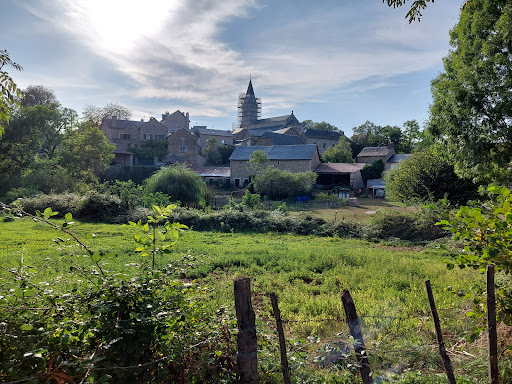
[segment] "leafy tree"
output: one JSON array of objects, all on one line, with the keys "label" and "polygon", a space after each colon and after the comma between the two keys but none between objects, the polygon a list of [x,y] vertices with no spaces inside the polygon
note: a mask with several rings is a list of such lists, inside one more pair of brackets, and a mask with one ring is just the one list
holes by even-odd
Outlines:
[{"label": "leafy tree", "polygon": [[252,169],[257,173],[259,172],[269,164],[269,160],[265,152],[261,150],[256,150],[250,155],[249,160],[249,164]]},{"label": "leafy tree", "polygon": [[431,82],[433,101],[430,110],[428,129],[440,140],[446,143],[449,154],[455,161],[455,170],[461,175],[485,182],[491,180],[500,181],[511,180],[509,165],[512,159],[512,70],[512,7],[511,1],[501,0],[473,0],[466,3],[462,10],[458,24],[450,31],[450,42],[452,49],[444,59],[444,72]]},{"label": "leafy tree", "polygon": [[379,179],[381,178],[384,171],[385,166],[384,162],[380,159],[379,159],[372,163],[373,164],[368,164],[364,166],[365,167],[361,170],[361,174],[364,184],[366,185],[367,180],[374,179]]},{"label": "leafy tree", "polygon": [[339,163],[350,163],[354,162],[352,155],[352,151],[349,142],[344,138],[346,137],[341,137],[338,143],[334,147],[330,147],[324,151],[322,155],[322,159],[324,162]]},{"label": "leafy tree", "polygon": [[109,103],[103,107],[98,107],[91,105],[87,105],[84,109],[82,113],[82,119],[86,121],[91,121],[99,126],[104,118],[110,118],[114,116],[118,119],[122,119],[126,120],[130,119],[132,115],[131,111],[127,108],[118,104],[114,103]]},{"label": "leafy tree", "polygon": [[351,138],[351,144],[353,155],[355,158],[364,147],[369,147],[384,146],[391,143],[397,153],[403,153],[404,149],[404,143],[403,142],[404,138],[401,130],[399,127],[390,125],[382,126],[377,125],[369,121],[367,121],[360,126],[353,128],[353,134]]},{"label": "leafy tree", "polygon": [[84,178],[92,181],[96,181],[98,176],[108,168],[114,156],[115,145],[109,143],[104,134],[100,129],[91,122],[85,122],[80,124],[76,130],[69,131],[65,136],[62,142],[62,148],[59,154],[63,165],[66,167],[71,175],[76,178]]},{"label": "leafy tree", "polygon": [[289,171],[276,169],[272,166],[269,166],[255,175],[252,180],[252,185],[255,192],[262,195],[266,195],[271,199],[279,199],[300,196],[309,195],[313,186],[316,182],[317,174],[311,171],[306,172],[294,173]]},{"label": "leafy tree", "polygon": [[[18,64],[12,61],[7,50],[0,50],[0,123],[2,123],[3,118],[8,122],[14,108],[18,106],[18,99],[22,98],[22,93],[19,89],[14,81],[4,69],[5,66],[9,66],[18,71],[22,71],[22,67]],[[0,138],[4,132],[4,127],[0,125]]]},{"label": "leafy tree", "polygon": [[385,176],[386,182],[386,195],[390,200],[399,201],[405,203],[412,201],[436,201],[446,197],[450,202],[457,205],[466,203],[469,199],[474,198],[477,194],[477,186],[467,179],[462,179],[456,175],[453,166],[441,152],[440,148],[432,147],[422,152],[416,153],[407,159],[401,162],[397,167],[386,172]]},{"label": "leafy tree", "polygon": [[258,194],[251,194],[249,190],[248,188],[242,198],[242,204],[241,202],[242,207],[246,208],[250,210],[258,210],[263,209],[263,205],[261,202],[261,196]]},{"label": "leafy tree", "polygon": [[161,192],[171,196],[172,201],[179,201],[184,204],[189,205],[195,205],[200,203],[203,198],[204,192],[206,185],[199,175],[182,164],[175,164],[162,168],[147,179],[145,183],[144,190],[145,194]]},{"label": "leafy tree", "polygon": [[206,158],[206,162],[210,165],[223,165],[229,163],[229,158],[234,151],[234,147],[219,143],[215,138],[209,138],[206,146],[202,150],[202,155]]},{"label": "leafy tree", "polygon": [[133,152],[136,157],[143,159],[153,159],[156,155],[159,160],[163,160],[167,156],[168,152],[168,140],[145,140],[137,143],[137,147],[130,147],[129,151]]},{"label": "leafy tree", "polygon": [[[427,3],[431,1],[434,2],[434,0],[413,0],[411,7],[407,13],[405,17],[409,19],[409,23],[416,20],[420,21],[422,15],[421,12],[423,10],[427,7]],[[403,6],[409,0],[383,0],[383,3],[387,3],[388,6],[393,6],[394,8]]]},{"label": "leafy tree", "polygon": [[30,85],[23,92],[24,96],[20,103],[20,105],[25,107],[30,106],[42,105],[55,104],[59,104],[55,94],[52,90],[42,85]]},{"label": "leafy tree", "polygon": [[300,123],[307,129],[311,129],[324,130],[328,131],[328,130],[332,131],[336,131],[339,129],[335,126],[330,124],[324,121],[320,122],[315,122],[311,120],[305,120]]}]

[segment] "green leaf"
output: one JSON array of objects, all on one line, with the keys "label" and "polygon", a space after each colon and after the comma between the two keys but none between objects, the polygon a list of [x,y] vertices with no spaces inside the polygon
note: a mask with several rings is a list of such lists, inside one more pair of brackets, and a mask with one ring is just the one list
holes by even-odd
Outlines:
[{"label": "green leaf", "polygon": [[53,215],[53,212],[51,208],[49,207],[45,209],[43,214],[44,214],[45,219],[47,219]]},{"label": "green leaf", "polygon": [[33,329],[34,327],[32,325],[28,324],[22,324],[20,328],[21,328],[21,330],[25,331],[29,331]]},{"label": "green leaf", "polygon": [[68,222],[68,223],[72,221],[73,217],[71,213],[66,213],[64,219],[65,217],[66,222]]},{"label": "green leaf", "polygon": [[97,253],[93,253],[95,254],[91,255],[91,260],[96,263],[100,261],[102,256],[99,254]]}]

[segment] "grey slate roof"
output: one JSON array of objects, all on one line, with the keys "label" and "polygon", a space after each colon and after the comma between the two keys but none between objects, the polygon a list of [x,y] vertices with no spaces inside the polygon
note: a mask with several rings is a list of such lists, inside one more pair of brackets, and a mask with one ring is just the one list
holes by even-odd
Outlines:
[{"label": "grey slate roof", "polygon": [[290,115],[274,117],[257,120],[250,124],[244,126],[241,128],[248,129],[265,129],[273,131],[284,128],[289,125],[301,125],[293,114]]},{"label": "grey slate roof", "polygon": [[389,163],[398,163],[406,159],[412,155],[410,154],[394,154],[386,161]]},{"label": "grey slate roof", "polygon": [[148,122],[140,121],[125,120],[115,119],[104,119],[103,122],[105,124],[110,128],[117,129],[124,129],[128,124],[132,123],[136,126],[139,127]]},{"label": "grey slate roof", "polygon": [[205,177],[230,177],[230,167],[220,167],[210,166],[208,167],[191,167],[189,168],[200,175],[200,176]]},{"label": "grey slate roof", "polygon": [[267,156],[269,160],[311,160],[317,150],[317,146],[313,144],[304,144],[300,145],[292,145],[270,146],[237,146],[228,160],[248,161],[252,153],[257,150],[262,150]]},{"label": "grey slate roof", "polygon": [[200,127],[196,127],[195,130],[199,135],[203,135],[222,136],[231,136],[234,134],[229,130],[217,130],[204,128]]},{"label": "grey slate roof", "polygon": [[334,140],[338,141],[340,139],[339,138],[344,134],[339,131],[330,131],[315,129],[307,129],[304,133],[304,134],[307,138],[311,138],[329,140]]},{"label": "grey slate roof", "polygon": [[274,146],[275,145],[300,145],[305,143],[297,136],[282,134],[266,131],[261,137],[267,138],[271,138],[270,139]]},{"label": "grey slate roof", "polygon": [[358,153],[357,157],[363,156],[361,157],[380,156],[387,156],[394,152],[393,148],[389,148],[385,146],[382,146],[378,147],[367,147],[363,148],[359,154]]}]

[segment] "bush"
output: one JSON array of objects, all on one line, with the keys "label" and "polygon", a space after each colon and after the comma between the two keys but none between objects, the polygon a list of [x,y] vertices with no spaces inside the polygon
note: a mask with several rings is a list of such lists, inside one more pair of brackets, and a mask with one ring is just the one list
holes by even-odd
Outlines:
[{"label": "bush", "polygon": [[16,200],[20,198],[24,198],[36,196],[41,194],[42,192],[36,188],[35,187],[31,187],[23,188],[25,187],[21,187],[19,188],[14,188],[8,191],[2,198],[2,202],[6,203],[4,204],[9,204]]},{"label": "bush", "polygon": [[35,215],[37,211],[43,212],[46,208],[50,207],[55,212],[59,212],[58,217],[62,217],[68,212],[74,214],[80,205],[84,197],[82,197],[72,193],[63,193],[59,194],[41,194],[33,197],[23,198],[20,200],[22,208],[29,213]]},{"label": "bush", "polygon": [[164,193],[170,196],[173,202],[179,201],[186,205],[198,205],[204,197],[204,193],[206,185],[199,175],[182,164],[177,164],[164,167],[147,179],[145,185],[144,190],[145,194],[160,192]]},{"label": "bush", "polygon": [[104,194],[93,191],[87,193],[85,197],[81,202],[75,213],[75,216],[80,219],[89,221],[98,222],[112,223],[116,222],[116,218],[122,215],[126,215],[128,212],[128,208],[124,205],[119,197],[114,195]]},{"label": "bush", "polygon": [[317,174],[311,171],[307,172],[292,173],[292,172],[284,170],[280,170],[270,166],[256,175],[251,182],[255,192],[260,194],[265,195],[274,200],[307,195],[311,193],[312,187],[316,181]]}]

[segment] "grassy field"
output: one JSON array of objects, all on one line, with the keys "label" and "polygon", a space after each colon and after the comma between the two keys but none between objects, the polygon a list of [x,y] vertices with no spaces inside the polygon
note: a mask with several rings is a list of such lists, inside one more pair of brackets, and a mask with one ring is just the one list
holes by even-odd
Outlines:
[{"label": "grassy field", "polygon": [[[233,279],[240,276],[250,276],[252,285],[253,303],[257,316],[259,337],[275,345],[270,301],[267,294],[277,292],[290,345],[309,368],[321,369],[314,359],[324,360],[332,355],[331,345],[351,345],[340,298],[343,289],[349,289],[361,318],[362,329],[368,345],[371,363],[382,377],[409,370],[421,370],[436,377],[442,370],[436,351],[435,338],[424,286],[425,280],[430,279],[441,316],[447,345],[451,351],[457,375],[469,375],[475,383],[485,380],[485,359],[481,358],[483,350],[462,341],[461,335],[471,331],[475,325],[464,314],[472,306],[465,295],[473,284],[482,284],[482,275],[470,270],[447,270],[443,261],[448,255],[435,247],[391,247],[365,241],[278,234],[220,233],[184,231],[173,254],[157,260],[157,265],[162,266],[182,260],[182,280],[195,281],[208,287],[204,299],[213,309],[223,308],[234,316],[233,301]],[[0,270],[0,278],[9,279],[11,275],[4,268],[30,268],[38,281],[54,283],[57,289],[66,289],[74,278],[70,271],[71,262],[86,265],[91,263],[85,255],[66,256],[66,247],[55,243],[51,240],[65,235],[33,221],[24,219],[0,224],[0,262],[4,269]],[[111,255],[102,259],[103,269],[113,272],[137,273],[130,265],[150,262],[134,252],[133,228],[114,225],[78,223],[71,228],[81,239],[94,232],[95,238],[85,241],[92,250]],[[377,206],[365,201],[358,207],[349,207],[338,210],[361,215]],[[345,368],[338,366],[324,368],[330,371]],[[376,204],[386,205],[384,201],[372,199]],[[275,355],[270,358],[274,363],[279,359]],[[438,381],[423,381],[430,384]],[[266,364],[263,355],[262,366]]]}]

